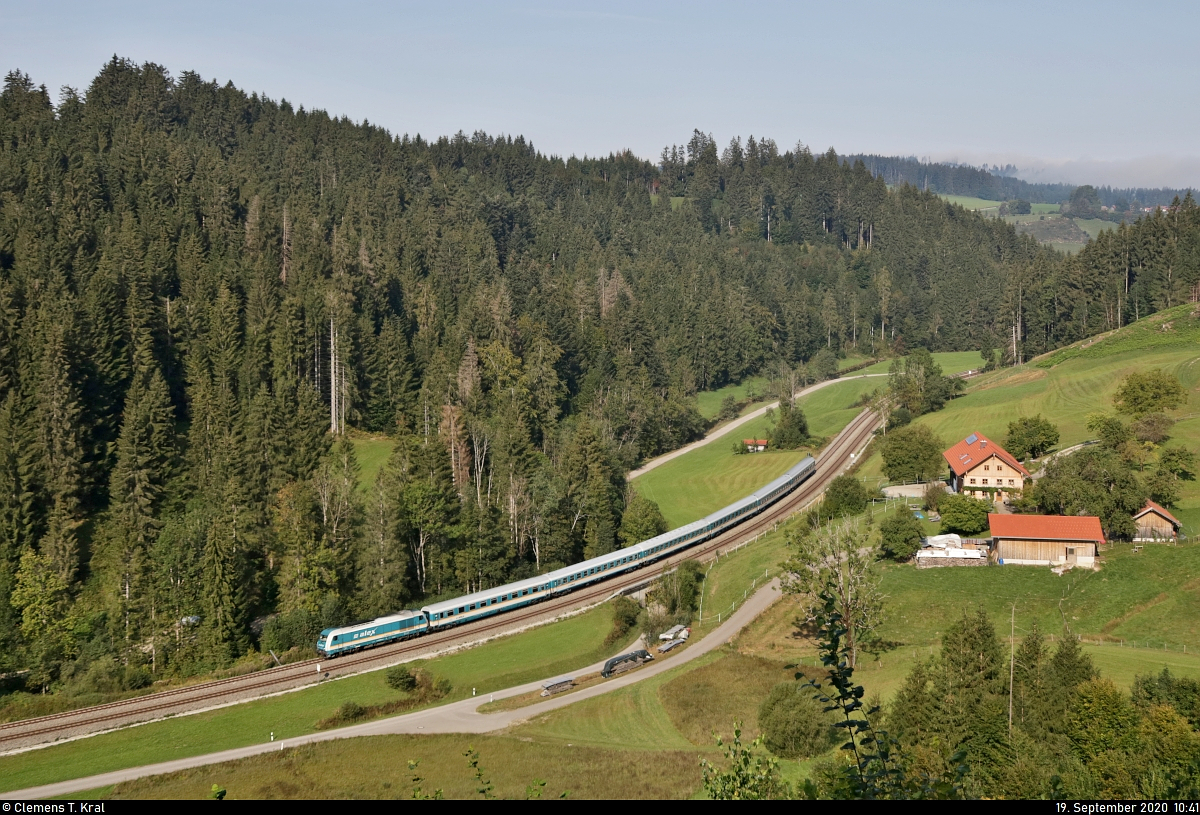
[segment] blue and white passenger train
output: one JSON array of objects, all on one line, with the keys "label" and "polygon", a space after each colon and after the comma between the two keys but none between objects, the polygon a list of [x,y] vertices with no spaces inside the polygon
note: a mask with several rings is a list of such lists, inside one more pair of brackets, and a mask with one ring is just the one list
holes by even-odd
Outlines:
[{"label": "blue and white passenger train", "polygon": [[641,567],[711,538],[759,513],[792,491],[814,473],[817,462],[809,455],[781,476],[754,493],[706,517],[635,545],[535,577],[449,600],[429,604],[418,611],[403,611],[364,623],[321,631],[316,650],[325,658],[408,638],[522,607]]}]

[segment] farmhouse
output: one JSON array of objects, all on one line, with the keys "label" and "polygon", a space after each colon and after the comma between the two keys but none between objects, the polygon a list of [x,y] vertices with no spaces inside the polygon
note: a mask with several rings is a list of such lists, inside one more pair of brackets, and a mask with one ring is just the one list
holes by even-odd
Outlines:
[{"label": "farmhouse", "polygon": [[1093,569],[1098,546],[1105,542],[1099,519],[1094,516],[1061,516],[988,514],[994,551],[1000,564],[1027,565],[1069,565]]},{"label": "farmhouse", "polygon": [[954,492],[969,495],[976,498],[1002,502],[1006,502],[1020,494],[1024,486],[1024,480],[1031,475],[1015,457],[980,433],[974,433],[943,453],[951,471],[951,487]]},{"label": "farmhouse", "polygon": [[1174,541],[1177,537],[1180,526],[1180,522],[1165,509],[1153,501],[1147,501],[1147,505],[1133,516],[1138,528],[1134,540],[1139,541]]}]

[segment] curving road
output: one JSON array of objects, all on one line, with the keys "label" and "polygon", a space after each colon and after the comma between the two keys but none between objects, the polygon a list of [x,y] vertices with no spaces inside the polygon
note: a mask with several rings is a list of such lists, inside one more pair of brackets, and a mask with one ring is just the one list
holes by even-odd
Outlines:
[{"label": "curving road", "polygon": [[[69,795],[143,777],[174,772],[330,740],[375,735],[447,733],[484,733],[496,731],[585,699],[596,697],[650,678],[699,658],[727,642],[781,596],[777,578],[757,591],[724,623],[701,640],[637,669],[604,682],[518,709],[485,714],[476,711],[485,701],[482,697],[320,733],[123,770],[0,794],[0,798],[23,800]],[[542,682],[536,681],[490,694],[492,698],[500,699],[537,691]],[[599,662],[574,673],[582,675],[599,672],[604,663]]]},{"label": "curving road", "polygon": [[687,558],[704,559],[770,529],[816,499],[831,480],[846,469],[855,454],[867,445],[880,419],[865,409],[843,429],[817,458],[816,474],[785,498],[753,518],[707,542],[644,569],[623,574],[598,584],[504,615],[330,661],[309,660],[238,677],[198,684],[84,709],[0,725],[0,752],[16,752],[58,740],[91,735],[131,724],[220,707],[310,685],[329,678],[367,671],[472,645],[508,633],[562,617],[599,603],[616,593],[630,591],[656,578],[664,562],[673,565]]}]

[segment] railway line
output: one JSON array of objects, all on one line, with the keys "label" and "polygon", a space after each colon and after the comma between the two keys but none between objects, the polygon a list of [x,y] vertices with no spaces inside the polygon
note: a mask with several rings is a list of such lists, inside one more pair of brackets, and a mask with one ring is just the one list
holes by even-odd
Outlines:
[{"label": "railway line", "polygon": [[736,543],[771,529],[818,497],[830,481],[848,467],[854,453],[865,447],[879,423],[878,415],[864,409],[833,440],[817,458],[815,473],[795,490],[765,510],[719,536],[655,564],[654,568],[618,575],[609,580],[505,614],[331,660],[312,659],[240,676],[162,691],[130,699],[0,725],[0,754],[26,749],[62,739],[72,738],[166,717],[227,705],[315,684],[326,679],[353,674],[444,651],[553,619],[644,584],[657,575],[660,564],[674,565],[687,558],[707,559]]}]

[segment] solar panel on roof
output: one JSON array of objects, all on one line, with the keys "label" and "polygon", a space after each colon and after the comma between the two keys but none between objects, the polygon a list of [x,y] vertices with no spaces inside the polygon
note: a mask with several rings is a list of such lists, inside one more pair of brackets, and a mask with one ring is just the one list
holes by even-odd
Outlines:
[{"label": "solar panel on roof", "polygon": [[972,434],[965,440],[968,445],[975,443],[979,438],[977,434]]}]

